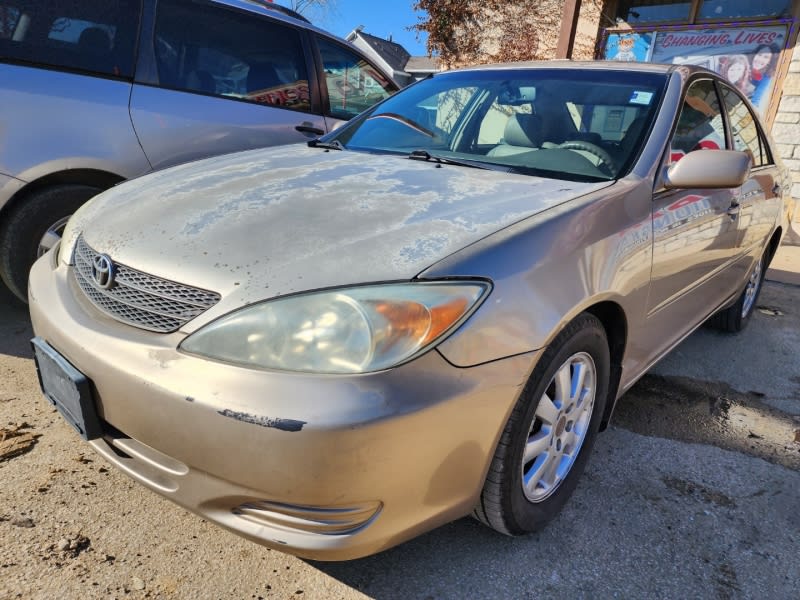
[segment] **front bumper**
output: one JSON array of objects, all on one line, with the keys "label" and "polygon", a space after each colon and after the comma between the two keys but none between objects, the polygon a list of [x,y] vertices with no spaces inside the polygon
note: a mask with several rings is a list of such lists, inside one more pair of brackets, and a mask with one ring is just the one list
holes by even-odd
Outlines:
[{"label": "front bumper", "polygon": [[468,513],[477,501],[497,440],[537,356],[534,352],[470,368],[455,368],[434,351],[396,369],[358,376],[314,375],[250,370],[181,354],[176,349],[185,334],[154,334],[118,323],[95,310],[77,288],[68,267],[55,265],[47,255],[30,271],[29,300],[34,330],[92,381],[95,401],[104,427],[104,436],[89,442],[107,460],[144,485],[205,518],[257,542],[307,558],[327,560],[350,559],[377,552]]}]

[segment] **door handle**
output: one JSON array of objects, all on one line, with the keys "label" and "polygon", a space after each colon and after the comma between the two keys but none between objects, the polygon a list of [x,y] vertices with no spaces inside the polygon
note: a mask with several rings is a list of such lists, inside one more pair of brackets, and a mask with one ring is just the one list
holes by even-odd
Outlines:
[{"label": "door handle", "polygon": [[315,135],[319,136],[324,134],[325,132],[324,130],[314,126],[310,123],[303,123],[303,124],[296,126],[295,130],[302,133],[306,133]]},{"label": "door handle", "polygon": [[735,220],[738,216],[740,212],[741,207],[739,203],[733,202],[726,212],[731,218]]},{"label": "door handle", "polygon": [[772,191],[773,195],[776,196],[781,195],[782,190],[782,186],[778,183],[777,183],[773,186]]}]

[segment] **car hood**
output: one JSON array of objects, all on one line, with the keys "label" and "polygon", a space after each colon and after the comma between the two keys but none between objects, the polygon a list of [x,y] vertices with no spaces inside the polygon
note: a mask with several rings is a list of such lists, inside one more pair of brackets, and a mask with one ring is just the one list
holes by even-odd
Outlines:
[{"label": "car hood", "polygon": [[419,161],[403,157],[321,149],[300,145],[230,154],[180,166],[124,183],[98,196],[78,212],[69,230],[83,233],[86,243],[119,263],[167,279],[215,291],[241,304],[300,291],[347,284],[410,279],[441,259],[502,228],[569,199],[605,187],[611,183],[578,183]]}]

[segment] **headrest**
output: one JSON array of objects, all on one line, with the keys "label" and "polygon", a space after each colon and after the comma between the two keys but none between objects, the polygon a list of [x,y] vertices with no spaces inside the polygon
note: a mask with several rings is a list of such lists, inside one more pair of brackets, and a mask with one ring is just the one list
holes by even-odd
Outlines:
[{"label": "headrest", "polygon": [[508,120],[504,132],[503,141],[508,145],[536,148],[540,147],[543,140],[541,119],[538,115],[528,114],[514,114]]}]

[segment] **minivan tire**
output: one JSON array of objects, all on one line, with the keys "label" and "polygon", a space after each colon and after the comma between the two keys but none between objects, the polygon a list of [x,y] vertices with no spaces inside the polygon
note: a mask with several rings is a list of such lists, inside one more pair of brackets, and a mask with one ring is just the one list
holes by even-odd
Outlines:
[{"label": "minivan tire", "polygon": [[28,272],[37,258],[39,246],[46,232],[55,224],[74,213],[79,207],[102,190],[93,186],[78,184],[60,184],[31,191],[9,210],[0,223],[0,277],[12,293],[25,303],[27,300]]}]

